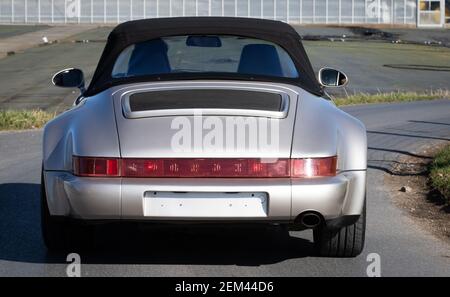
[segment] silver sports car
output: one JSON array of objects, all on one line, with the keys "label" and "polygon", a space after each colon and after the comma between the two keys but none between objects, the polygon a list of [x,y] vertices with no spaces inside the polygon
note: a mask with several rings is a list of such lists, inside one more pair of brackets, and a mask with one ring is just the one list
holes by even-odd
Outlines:
[{"label": "silver sports car", "polygon": [[286,23],[257,19],[200,17],[138,20],[120,24],[111,33],[89,86],[85,88],[82,70],[73,68],[62,70],[53,76],[53,84],[62,87],[78,87],[82,93],[71,108],[46,124],[43,139],[42,200],[42,231],[48,249],[66,248],[77,234],[76,242],[89,243],[92,228],[97,222],[130,221],[159,225],[168,223],[189,224],[270,224],[293,230],[313,229],[315,246],[319,256],[352,257],[361,253],[365,237],[367,145],[365,128],[361,122],[342,111],[324,96],[324,87],[337,87],[347,84],[346,74],[330,68],[322,68],[316,78],[297,32]]}]

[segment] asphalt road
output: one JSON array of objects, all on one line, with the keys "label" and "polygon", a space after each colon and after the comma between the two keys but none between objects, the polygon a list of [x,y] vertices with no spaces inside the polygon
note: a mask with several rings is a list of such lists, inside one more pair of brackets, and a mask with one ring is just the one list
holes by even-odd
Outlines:
[{"label": "asphalt road", "polygon": [[[399,160],[399,156],[413,154],[419,157],[427,157],[423,150],[424,145],[450,141],[450,100],[348,107],[344,109],[360,119],[366,124],[369,140],[368,201],[368,216],[366,246],[361,256],[351,259],[318,258],[312,255],[312,232],[291,232],[290,236],[275,229],[262,230],[248,229],[211,229],[199,230],[171,229],[158,232],[124,226],[104,227],[97,230],[97,251],[81,254],[82,276],[314,276],[365,276],[368,263],[366,259],[369,253],[378,253],[381,257],[381,276],[450,276],[450,247],[418,226],[398,208],[393,205],[383,183],[384,172],[389,172],[391,165]],[[41,159],[41,131],[0,132],[0,275],[40,275],[65,276],[66,254],[47,254],[40,236],[39,209],[39,179]]]}]

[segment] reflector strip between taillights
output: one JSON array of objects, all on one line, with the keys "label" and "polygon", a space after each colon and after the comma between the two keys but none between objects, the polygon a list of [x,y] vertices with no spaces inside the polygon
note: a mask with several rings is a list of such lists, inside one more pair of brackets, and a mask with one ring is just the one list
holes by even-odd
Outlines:
[{"label": "reflector strip between taillights", "polygon": [[306,178],[336,175],[337,156],[322,158],[290,159],[286,158],[272,160],[255,158],[153,158],[149,159],[131,158],[125,158],[83,157],[73,156],[73,173],[78,176],[97,177],[157,177],[161,178],[178,177],[209,177],[232,178],[240,177],[245,178]]}]

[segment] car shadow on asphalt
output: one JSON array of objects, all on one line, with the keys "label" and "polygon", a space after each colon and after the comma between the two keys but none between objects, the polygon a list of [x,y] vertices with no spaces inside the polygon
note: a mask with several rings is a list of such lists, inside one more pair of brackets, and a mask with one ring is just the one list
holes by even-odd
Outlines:
[{"label": "car shadow on asphalt", "polygon": [[150,228],[145,225],[127,224],[119,223],[96,226],[95,234],[94,249],[86,250],[70,250],[66,252],[48,253],[45,247],[41,236],[40,219],[40,185],[27,183],[0,184],[0,260],[34,263],[65,263],[68,252],[76,252],[80,254],[82,263],[91,264],[181,264],[226,265],[255,266],[276,263],[289,259],[305,257],[314,255],[312,241],[290,235],[286,230],[275,226],[266,228],[249,226],[244,228],[228,227],[212,227],[197,228],[181,226],[158,228]]},{"label": "car shadow on asphalt", "polygon": [[97,228],[96,232],[95,251],[84,253],[84,263],[110,263],[123,264],[134,263],[157,264],[190,264],[256,266],[281,262],[288,259],[299,258],[314,255],[311,241],[296,237],[291,237],[288,232],[276,227],[269,228],[243,227],[178,227],[174,226],[158,228],[138,227],[131,225],[123,225],[117,226],[102,226]]}]

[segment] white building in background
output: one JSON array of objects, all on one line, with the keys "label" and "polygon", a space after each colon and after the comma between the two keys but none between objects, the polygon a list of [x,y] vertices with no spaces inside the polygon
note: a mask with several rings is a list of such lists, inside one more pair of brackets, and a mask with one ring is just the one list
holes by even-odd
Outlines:
[{"label": "white building in background", "polygon": [[279,20],[294,24],[377,24],[443,27],[450,22],[450,0],[0,0],[0,23],[118,23],[134,19],[165,17],[186,16],[230,16],[262,18]]}]

